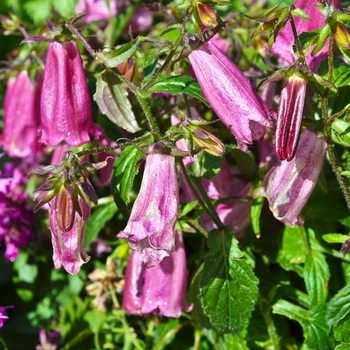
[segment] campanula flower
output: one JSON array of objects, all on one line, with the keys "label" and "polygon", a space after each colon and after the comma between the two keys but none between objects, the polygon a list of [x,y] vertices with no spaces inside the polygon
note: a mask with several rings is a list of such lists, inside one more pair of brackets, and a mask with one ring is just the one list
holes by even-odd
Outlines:
[{"label": "campanula flower", "polygon": [[42,131],[41,140],[45,145],[55,146],[64,140],[69,146],[78,146],[90,141],[90,134],[96,136],[101,134],[101,129],[93,123],[90,97],[81,59],[77,44],[73,41],[61,43],[55,41],[49,43],[49,47],[46,60],[41,98],[41,115]]},{"label": "campanula flower", "polygon": [[295,224],[302,225],[304,221],[300,215],[300,213],[312,192],[316,184],[323,165],[327,143],[313,132],[306,129],[300,135],[299,145],[294,158],[289,162],[285,160],[276,162],[267,174],[263,183],[265,194],[268,200],[270,209],[275,217],[286,225],[293,227]]},{"label": "campanula flower", "polygon": [[248,79],[231,60],[220,51],[214,44],[210,41],[202,44],[198,49],[191,52],[189,58],[194,72],[204,95],[219,118],[234,135],[240,148],[244,151],[248,149],[247,145],[253,144],[253,140],[261,139],[264,135],[266,126],[270,126],[270,121],[268,113],[269,109],[256,92],[251,85]]},{"label": "campanula flower", "polygon": [[10,156],[24,158],[32,154],[38,154],[42,152],[42,147],[39,143],[40,111],[39,96],[40,96],[42,79],[39,77],[36,82],[32,82],[27,71],[21,71],[16,78],[10,78],[7,85],[4,106],[4,122],[3,133],[1,142],[4,149]]},{"label": "campanula flower", "polygon": [[13,306],[0,306],[0,328],[2,328],[4,323],[4,321],[8,319],[8,317],[6,313],[6,309],[11,308],[13,308]]},{"label": "campanula flower", "polygon": [[126,309],[128,313],[136,315],[143,315],[151,312],[155,312],[167,317],[173,317],[178,318],[181,314],[181,310],[188,312],[192,310],[192,305],[188,305],[186,301],[187,277],[186,256],[183,242],[182,235],[179,231],[176,235],[176,249],[171,256],[166,257],[156,266],[147,269],[143,263],[140,255],[137,251],[132,251],[126,270],[122,306]]},{"label": "campanula flower", "polygon": [[145,169],[140,190],[137,199],[135,200],[129,220],[125,229],[118,234],[118,238],[127,238],[131,249],[138,251],[147,267],[153,266],[157,264],[174,251],[175,247],[175,226],[177,221],[179,205],[179,192],[175,168],[175,159],[173,156],[164,154],[149,154],[146,159]]},{"label": "campanula flower", "polygon": [[76,13],[87,13],[83,18],[83,22],[89,23],[102,20],[107,21],[112,18],[118,14],[118,3],[121,0],[111,0],[107,2],[106,0],[79,0],[75,8]]}]

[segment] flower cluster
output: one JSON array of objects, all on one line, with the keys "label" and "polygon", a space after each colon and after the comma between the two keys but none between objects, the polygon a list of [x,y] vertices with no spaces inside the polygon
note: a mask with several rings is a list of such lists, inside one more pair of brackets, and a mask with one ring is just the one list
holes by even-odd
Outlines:
[{"label": "flower cluster", "polygon": [[32,208],[27,204],[27,194],[25,191],[25,185],[27,181],[25,170],[21,168],[18,164],[12,163],[8,163],[4,167],[0,175],[0,206],[1,210],[0,215],[0,243],[5,244],[6,248],[5,253],[6,260],[15,261],[21,248],[25,247],[33,238],[32,228],[33,220]]}]

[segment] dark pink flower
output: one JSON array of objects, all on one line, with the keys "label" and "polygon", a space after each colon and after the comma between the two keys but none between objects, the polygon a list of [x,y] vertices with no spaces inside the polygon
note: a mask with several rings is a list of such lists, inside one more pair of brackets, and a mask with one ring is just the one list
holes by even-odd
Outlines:
[{"label": "dark pink flower", "polygon": [[247,151],[247,145],[252,144],[254,140],[261,139],[264,135],[266,126],[270,125],[270,120],[268,114],[269,109],[256,92],[251,85],[248,79],[231,60],[224,55],[214,44],[210,41],[201,45],[198,49],[193,51],[189,56],[190,61],[195,74],[204,95],[219,118],[233,134],[237,141],[238,145],[243,151]]},{"label": "dark pink flower", "polygon": [[80,270],[81,265],[89,261],[90,257],[86,253],[84,249],[84,232],[86,223],[90,216],[91,210],[90,206],[79,197],[78,202],[83,215],[81,217],[77,212],[74,217],[74,221],[70,230],[62,230],[62,224],[57,220],[65,220],[60,216],[64,215],[65,208],[58,203],[60,196],[55,196],[51,203],[50,214],[49,213],[50,226],[53,250],[53,260],[55,268],[60,268],[62,265],[66,271],[71,274],[77,274]]},{"label": "dark pink flower", "polygon": [[128,238],[130,248],[139,252],[146,266],[150,267],[157,264],[174,251],[175,237],[175,226],[177,221],[179,205],[179,193],[175,167],[175,157],[163,154],[149,154],[146,159],[145,169],[140,190],[137,198],[135,202],[126,228],[117,235],[118,238]]},{"label": "dark pink flower", "polygon": [[293,75],[287,79],[280,95],[280,100],[278,108],[277,124],[275,138],[275,148],[276,154],[279,160],[286,160],[290,161],[294,156],[297,148],[302,120],[303,114],[307,82],[303,78]]},{"label": "dark pink flower", "polygon": [[40,329],[39,331],[40,345],[36,345],[36,350],[56,350],[60,344],[61,342],[61,334],[59,330],[53,330],[45,331],[44,329]]},{"label": "dark pink flower", "polygon": [[188,305],[186,301],[187,277],[186,256],[181,232],[176,234],[176,249],[171,256],[165,258],[157,265],[150,268],[146,268],[142,261],[142,259],[138,252],[132,251],[127,267],[125,275],[125,283],[123,297],[123,306],[129,314],[140,315],[147,314],[151,312],[155,312],[167,317],[180,317],[182,309],[187,312],[192,310],[192,305]]},{"label": "dark pink flower", "polygon": [[46,62],[41,98],[41,113],[42,133],[41,140],[44,144],[55,146],[64,140],[71,146],[78,146],[90,141],[90,134],[96,136],[102,133],[101,129],[97,126],[93,124],[92,117],[91,103],[88,88],[78,47],[74,41],[69,41],[64,43],[54,42],[50,42]]},{"label": "dark pink flower", "polygon": [[[306,20],[295,16],[294,20],[298,36],[304,32],[312,31],[321,28],[325,25],[326,18],[324,16],[314,4],[317,4],[317,0],[297,0],[294,4],[294,6],[302,9],[310,17],[311,21]],[[286,62],[287,66],[291,64],[298,58],[293,52],[294,38],[292,31],[291,24],[288,23],[276,40],[272,48],[273,53]],[[311,55],[312,47],[306,57],[306,61],[309,65],[310,69],[314,72],[316,71],[321,61],[326,58],[329,44],[329,39],[324,48],[317,54],[313,58]],[[332,3],[335,9],[340,9],[340,0],[329,0],[328,2]]]},{"label": "dark pink flower", "polygon": [[96,21],[103,20],[107,21],[117,15],[118,11],[118,0],[112,0],[108,1],[109,7],[106,0],[79,0],[76,6],[75,11],[77,13],[87,13],[83,18],[84,22],[89,23]]},{"label": "dark pink flower", "polygon": [[264,179],[263,186],[266,196],[269,202],[270,209],[276,218],[289,226],[302,225],[304,221],[300,216],[300,213],[312,192],[316,184],[323,165],[327,143],[313,132],[306,129],[300,135],[299,145],[294,158],[289,162],[285,160],[276,162]]},{"label": "dark pink flower", "polygon": [[8,319],[8,317],[6,313],[6,309],[11,308],[13,308],[13,306],[0,306],[0,328],[2,328],[4,323],[4,321]]},{"label": "dark pink flower", "polygon": [[11,78],[8,82],[5,98],[4,107],[4,123],[2,139],[1,143],[5,151],[11,156],[24,158],[33,154],[38,154],[42,152],[42,147],[39,143],[40,111],[39,100],[41,89],[41,78],[37,79],[36,83],[32,82],[27,71],[22,71],[15,79]]}]

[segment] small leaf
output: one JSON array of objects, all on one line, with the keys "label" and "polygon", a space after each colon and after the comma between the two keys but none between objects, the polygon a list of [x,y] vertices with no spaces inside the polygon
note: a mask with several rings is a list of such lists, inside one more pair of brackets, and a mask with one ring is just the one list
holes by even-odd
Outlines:
[{"label": "small leaf", "polygon": [[250,214],[252,225],[253,230],[256,236],[259,238],[261,233],[260,228],[260,217],[262,209],[264,202],[264,197],[257,197],[259,198],[255,198],[252,203]]},{"label": "small leaf", "polygon": [[326,41],[329,37],[331,33],[331,29],[330,25],[326,24],[325,27],[322,28],[318,36],[316,45],[315,46],[311,54],[313,56],[314,56],[322,50],[325,45]]},{"label": "small leaf", "polygon": [[311,21],[311,18],[300,8],[295,8],[289,13],[292,15],[302,18],[306,20]]},{"label": "small leaf", "polygon": [[273,312],[287,317],[300,323],[304,331],[305,341],[306,345],[310,348],[313,348],[327,350],[334,350],[334,345],[331,336],[329,335],[330,329],[327,325],[326,320],[326,309],[324,305],[308,310],[304,309],[285,300],[279,300],[273,307]]},{"label": "small leaf", "polygon": [[129,212],[128,204],[130,203],[129,193],[131,190],[133,185],[134,179],[138,171],[137,163],[143,158],[144,154],[133,146],[134,145],[129,145],[123,149],[119,158],[115,162],[113,167],[113,171],[111,179],[111,184],[113,196],[116,204],[119,209],[125,218],[128,218],[130,213]]},{"label": "small leaf", "polygon": [[332,140],[346,147],[350,147],[350,123],[340,119],[335,119],[332,124]]},{"label": "small leaf", "polygon": [[350,311],[350,283],[348,283],[328,302],[327,315],[327,322],[329,326],[334,327],[338,325],[338,323],[348,315]]},{"label": "small leaf", "polygon": [[103,65],[108,68],[114,68],[128,59],[134,54],[138,47],[140,41],[140,37],[137,38],[130,42],[122,46],[117,49],[108,51],[104,50],[96,52],[96,57],[97,61]]},{"label": "small leaf", "polygon": [[167,92],[175,95],[184,93],[194,98],[196,98],[203,102],[209,107],[207,100],[203,97],[201,89],[196,79],[188,76],[182,75],[177,76],[163,77],[155,82],[147,91],[147,93],[162,92]]},{"label": "small leaf", "polygon": [[126,89],[126,85],[120,80],[116,74],[109,70],[106,70],[98,76],[97,81],[96,93],[94,95],[94,99],[98,105],[102,113],[106,115],[109,119],[120,127],[132,133],[140,130],[131,106]]},{"label": "small leaf", "polygon": [[204,152],[197,156],[198,163],[197,161],[196,166],[196,175],[199,177],[203,177],[208,180],[212,178],[220,172],[223,160],[223,158],[217,157]]},{"label": "small leaf", "polygon": [[85,230],[84,247],[88,247],[91,242],[92,241],[97,238],[98,234],[105,225],[114,215],[118,209],[113,201],[108,203],[100,204],[94,208],[93,207],[92,213],[90,218],[87,222]]},{"label": "small leaf", "polygon": [[331,234],[326,234],[322,235],[322,238],[328,243],[339,243],[343,244],[349,237],[349,236],[341,234],[333,233],[329,233]]},{"label": "small leaf", "polygon": [[208,239],[209,254],[205,257],[200,279],[200,298],[205,314],[209,317],[210,321],[220,332],[227,333],[238,334],[248,322],[258,296],[258,280],[253,273],[252,269],[244,259],[242,253],[239,249],[231,229],[227,228],[224,232],[210,231]]},{"label": "small leaf", "polygon": [[347,343],[350,343],[350,331],[349,333],[350,325],[350,315],[348,314],[347,316],[338,323],[337,327],[334,328],[334,335],[336,340]]},{"label": "small leaf", "polygon": [[312,250],[306,257],[305,265],[304,270],[304,278],[306,286],[307,291],[310,299],[311,306],[316,306],[325,303],[328,293],[328,281],[330,277],[330,273],[328,265],[324,256],[321,252],[316,250]]}]

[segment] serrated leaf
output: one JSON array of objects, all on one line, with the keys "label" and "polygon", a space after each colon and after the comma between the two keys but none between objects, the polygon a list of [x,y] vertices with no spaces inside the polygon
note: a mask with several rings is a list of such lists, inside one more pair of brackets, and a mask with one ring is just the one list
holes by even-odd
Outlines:
[{"label": "serrated leaf", "polygon": [[105,50],[96,52],[96,57],[99,63],[102,63],[105,67],[110,68],[114,68],[128,59],[134,54],[138,47],[142,37],[137,37],[137,38],[126,44],[114,50],[108,50],[110,51]]},{"label": "serrated leaf", "polygon": [[251,208],[250,215],[252,226],[254,234],[259,238],[261,233],[260,228],[260,217],[262,209],[264,202],[264,197],[258,197],[253,200]]},{"label": "serrated leaf", "polygon": [[163,77],[159,79],[148,89],[147,93],[162,92],[167,92],[173,95],[186,94],[194,98],[198,99],[204,103],[209,106],[207,100],[203,97],[201,89],[196,79],[188,76],[182,75],[178,75],[180,76],[175,76]]},{"label": "serrated leaf", "polygon": [[118,209],[113,201],[103,204],[98,205],[97,207],[93,208],[91,216],[86,225],[85,231],[84,244],[85,247],[88,247],[91,242],[96,239],[99,233],[104,226],[114,215]]},{"label": "serrated leaf", "polygon": [[333,350],[334,348],[331,336],[329,335],[330,329],[327,325],[326,320],[326,310],[325,305],[322,305],[313,309],[309,310],[304,309],[285,300],[279,300],[273,307],[273,312],[287,317],[300,323],[304,331],[305,342],[308,347],[313,348],[327,350]]},{"label": "serrated leaf", "polygon": [[349,237],[349,236],[341,234],[333,233],[329,233],[331,234],[326,234],[322,235],[322,238],[328,243],[339,243],[343,244]]},{"label": "serrated leaf", "polygon": [[348,315],[350,311],[350,283],[348,283],[328,302],[327,313],[327,322],[329,326],[334,327],[338,325],[338,323]]},{"label": "serrated leaf", "polygon": [[118,208],[126,219],[130,215],[128,205],[130,203],[130,199],[128,195],[131,190],[133,185],[134,179],[138,171],[137,163],[143,158],[144,154],[132,145],[128,145],[130,146],[125,147],[121,153],[119,158],[114,163],[112,175],[111,179],[111,183],[112,193],[116,204]]},{"label": "serrated leaf", "polygon": [[313,250],[306,256],[304,271],[304,278],[306,286],[307,291],[310,299],[311,306],[316,306],[325,303],[328,295],[328,281],[330,277],[330,273],[328,265],[324,256],[321,251]]},{"label": "serrated leaf", "polygon": [[205,314],[209,317],[211,324],[215,326],[220,332],[225,333],[238,334],[248,322],[253,309],[258,297],[258,281],[251,268],[243,258],[242,252],[239,249],[234,236],[230,228],[226,228],[225,231],[210,231],[208,238],[209,253],[204,260],[204,266],[201,272],[200,283],[200,298]]},{"label": "serrated leaf", "polygon": [[346,343],[350,343],[350,331],[349,333],[350,325],[350,315],[348,314],[345,318],[341,320],[337,326],[337,327],[334,328],[334,335],[336,340]]},{"label": "serrated leaf", "polygon": [[120,127],[132,133],[142,130],[138,125],[130,103],[126,89],[126,85],[110,70],[105,70],[98,76],[97,81],[96,92],[93,96],[102,113],[106,115],[109,119]]}]

